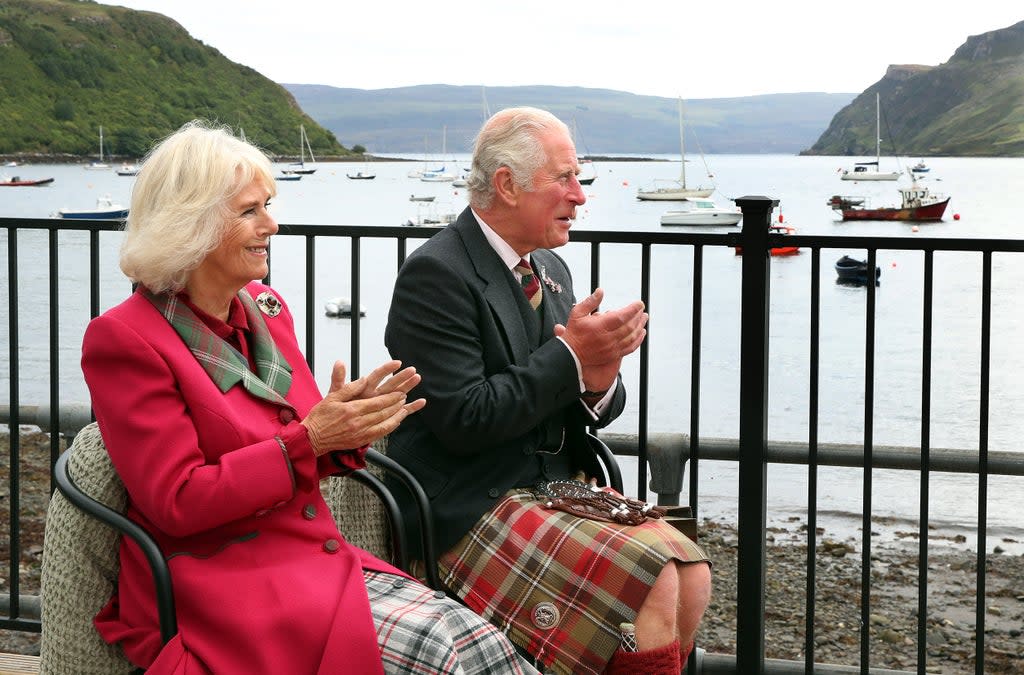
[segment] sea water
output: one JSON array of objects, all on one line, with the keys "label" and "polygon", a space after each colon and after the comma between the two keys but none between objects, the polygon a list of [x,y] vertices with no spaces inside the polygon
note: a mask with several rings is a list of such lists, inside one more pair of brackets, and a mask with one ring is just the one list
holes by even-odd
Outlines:
[{"label": "sea water", "polygon": [[[713,197],[723,206],[739,196],[762,195],[781,200],[775,214],[802,234],[1022,238],[1019,219],[1006,195],[1024,184],[1024,159],[930,158],[924,184],[953,198],[941,223],[844,223],[825,203],[832,194],[859,195],[878,206],[898,203],[897,187],[911,182],[850,183],[838,177],[854,158],[771,155],[720,155],[686,163],[688,185],[716,186]],[[979,447],[981,254],[936,253],[930,438],[932,447],[975,449]],[[872,439],[876,445],[921,446],[922,253],[880,249],[877,257],[883,273],[876,294],[875,369]],[[280,182],[271,210],[281,223],[397,226],[428,212],[459,212],[466,206],[465,191],[448,183],[427,183],[406,176],[418,163],[387,161],[356,167],[378,174],[375,180],[348,180],[356,165],[320,163],[317,172],[296,182]],[[839,249],[822,251],[819,443],[862,443],[866,435],[864,401],[866,289],[836,285],[831,263],[845,253],[864,259],[865,251]],[[654,246],[649,307],[650,400],[646,420],[651,431],[690,432],[692,252],[688,247]],[[769,437],[776,440],[807,441],[810,253],[800,255],[771,260],[770,386]],[[735,439],[738,435],[740,257],[724,246],[704,250],[700,436]],[[1024,273],[1019,254],[994,256],[989,450],[1019,452],[1024,432],[1024,353],[1019,347],[1024,321],[1019,302]],[[595,183],[584,188],[589,201],[578,209],[575,229],[661,231],[660,214],[678,205],[636,200],[636,188],[680,176],[678,157],[660,156],[649,162],[599,161]],[[20,399],[24,405],[46,402],[49,366],[46,232],[21,231],[18,236]],[[44,218],[62,207],[89,208],[103,195],[127,205],[134,178],[67,165],[39,164],[4,170],[26,178],[56,178],[49,187],[0,189],[0,216]],[[70,231],[60,235],[60,383],[63,403],[88,400],[78,363],[81,334],[89,318],[88,235]],[[350,322],[320,313],[327,298],[351,295],[349,243],[317,240],[315,374],[326,390],[334,359],[350,360]],[[366,308],[358,357],[362,373],[388,358],[382,339],[397,262],[394,241],[370,238],[362,241],[361,304]],[[931,522],[976,544],[978,477],[934,473],[931,478]],[[821,468],[817,508],[825,530],[848,535],[859,527],[865,473],[860,469]],[[917,473],[872,470],[872,513],[891,520],[883,531],[915,531],[919,496]],[[1017,516],[1024,508],[1021,479],[989,478],[988,545],[1023,551],[1024,532]],[[601,283],[607,293],[605,307],[617,307],[639,296],[640,253],[636,245],[602,245]],[[278,236],[272,248],[272,282],[292,304],[303,341],[304,241]],[[701,516],[735,518],[737,493],[736,468],[733,463],[701,461],[698,487]],[[773,466],[769,470],[769,510],[778,523],[806,516],[807,467]],[[120,302],[130,289],[117,267],[118,232],[100,234],[100,311]],[[577,295],[586,290],[589,278],[589,245],[571,244],[560,250],[574,270]],[[9,326],[0,327],[0,400],[6,403],[9,391]],[[641,420],[636,395],[609,431],[635,433]],[[9,290],[6,234],[0,242],[0,301],[6,309]],[[629,389],[637,391],[639,356],[625,360],[622,373]],[[428,158],[456,173],[467,166],[466,156]],[[636,485],[636,461],[624,458],[628,488]],[[432,207],[409,199],[413,196],[435,196]]]}]

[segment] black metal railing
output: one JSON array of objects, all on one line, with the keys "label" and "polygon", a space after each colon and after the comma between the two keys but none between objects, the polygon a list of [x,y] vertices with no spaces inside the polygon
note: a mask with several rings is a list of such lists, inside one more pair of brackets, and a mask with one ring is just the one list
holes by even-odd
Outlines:
[{"label": "black metal railing", "polygon": [[[925,673],[928,576],[929,479],[935,471],[970,473],[978,476],[975,671],[985,672],[985,582],[986,484],[991,475],[1024,476],[1024,453],[989,451],[988,407],[991,348],[992,259],[994,253],[1024,253],[1022,240],[790,235],[773,234],[768,227],[775,201],[761,196],[736,200],[744,211],[743,230],[731,233],[666,231],[640,232],[574,230],[572,247],[589,247],[590,288],[601,285],[602,248],[622,244],[639,249],[639,296],[650,307],[652,292],[652,249],[683,247],[691,252],[689,372],[677,373],[676,381],[689,381],[689,425],[670,434],[650,432],[650,339],[639,350],[636,433],[608,436],[613,451],[638,455],[637,493],[646,497],[650,478],[664,504],[679,499],[685,465],[690,469],[685,497],[697,515],[701,506],[699,483],[701,463],[708,460],[738,463],[738,556],[735,654],[708,654],[705,673],[884,672],[869,668],[872,640],[870,635],[873,471],[890,468],[916,472],[921,484],[918,594],[917,673]],[[901,447],[876,445],[874,437],[876,286],[867,284],[864,322],[863,437],[857,444],[821,443],[819,438],[821,333],[821,256],[830,249],[865,250],[869,269],[875,268],[879,250],[916,251],[923,255],[921,346],[921,426],[919,446]],[[62,329],[63,307],[58,280],[64,265],[58,234],[67,231],[88,231],[88,277],[70,282],[89,285],[89,317],[99,314],[101,303],[101,237],[120,230],[120,223],[39,219],[0,219],[7,255],[7,362],[0,375],[10,380],[1,423],[37,425],[71,434],[88,420],[87,406],[63,399],[59,383],[60,345],[81,339]],[[977,396],[981,406],[978,450],[932,449],[930,435],[935,252],[970,251],[982,255],[981,362]],[[815,630],[818,470],[827,466],[864,467],[859,667],[831,666],[815,663]],[[805,640],[803,661],[765,661],[765,601],[767,469],[770,464],[799,464],[808,466],[808,502]],[[807,442],[768,442],[771,293],[769,248],[784,244],[799,245],[810,254],[807,406]],[[742,278],[738,302],[724,311],[736,312],[740,320],[739,439],[703,437],[701,421],[705,250],[742,245]],[[315,288],[318,243],[340,240],[349,242],[351,303],[348,365],[353,378],[360,374],[361,330],[360,308],[367,262],[362,244],[377,239],[395,241],[394,273],[406,258],[411,242],[433,236],[435,228],[306,225],[283,224],[277,237],[302,239],[305,295],[301,303],[307,362],[313,367],[317,351]],[[21,402],[19,356],[20,252],[19,232],[46,230],[49,368],[48,401]],[[0,594],[0,629],[39,631],[38,600],[21,592],[19,562],[21,555],[19,434],[10,434],[7,485],[10,510],[6,594]],[[660,324],[653,309],[649,335],[680,330],[678,326]],[[51,467],[60,452],[59,434],[50,435]],[[660,473],[648,477],[648,463]],[[282,272],[272,263],[273,275]]]}]

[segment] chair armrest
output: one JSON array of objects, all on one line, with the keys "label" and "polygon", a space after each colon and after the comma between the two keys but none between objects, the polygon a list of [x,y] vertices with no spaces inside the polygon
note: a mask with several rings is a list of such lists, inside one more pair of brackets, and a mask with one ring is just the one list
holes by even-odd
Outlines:
[{"label": "chair armrest", "polygon": [[381,502],[386,511],[391,524],[390,528],[392,551],[396,566],[405,571],[409,572],[408,545],[404,525],[404,518],[392,493],[378,477],[365,470],[357,470],[347,475],[344,479],[353,479],[365,486],[374,493]]},{"label": "chair armrest", "polygon": [[70,503],[85,513],[130,538],[137,544],[147,558],[154,580],[161,637],[165,645],[178,633],[170,572],[165,559],[156,542],[146,530],[120,513],[96,500],[79,488],[71,476],[68,464],[72,449],[63,453],[58,459],[54,468],[54,478],[58,489]]},{"label": "chair armrest", "polygon": [[615,456],[607,445],[594,434],[587,432],[587,440],[595,454],[598,458],[606,473],[607,485],[613,488],[621,494],[624,494],[623,489],[623,483],[621,471]]},{"label": "chair armrest", "polygon": [[412,495],[417,504],[419,512],[419,530],[422,536],[422,548],[425,564],[425,573],[428,585],[435,590],[446,590],[440,580],[437,570],[437,556],[431,510],[427,495],[415,477],[404,467],[382,453],[371,448],[367,451],[366,459],[397,477],[406,487]]}]

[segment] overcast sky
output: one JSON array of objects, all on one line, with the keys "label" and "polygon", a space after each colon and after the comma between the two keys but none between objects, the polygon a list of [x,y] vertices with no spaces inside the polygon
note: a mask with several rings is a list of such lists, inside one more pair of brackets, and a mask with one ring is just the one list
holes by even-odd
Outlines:
[{"label": "overcast sky", "polygon": [[641,94],[694,99],[800,92],[861,92],[883,77],[889,64],[937,65],[946,61],[969,36],[1010,26],[1024,19],[1024,10],[1013,0],[932,0],[924,2],[869,0],[841,3],[828,0],[692,0],[586,1],[544,0],[437,2],[409,0],[101,0],[109,4],[157,12],[175,19],[194,37],[274,81],[372,89],[424,84],[493,86],[548,85],[606,88]]}]

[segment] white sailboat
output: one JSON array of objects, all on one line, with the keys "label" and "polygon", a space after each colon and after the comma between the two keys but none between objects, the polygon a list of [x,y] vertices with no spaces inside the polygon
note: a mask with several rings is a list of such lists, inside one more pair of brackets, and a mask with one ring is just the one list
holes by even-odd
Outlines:
[{"label": "white sailboat", "polygon": [[572,137],[573,143],[577,150],[577,161],[580,171],[577,176],[578,182],[582,185],[591,185],[596,179],[597,175],[596,168],[592,160],[579,157],[579,146],[577,140],[577,133],[578,133],[576,116],[574,111],[572,121]]},{"label": "white sailboat", "polygon": [[304,129],[304,125],[300,125],[300,158],[299,162],[290,164],[288,169],[284,169],[282,173],[289,174],[296,174],[307,175],[315,173],[316,167],[307,167],[305,163],[305,153],[308,148],[311,161],[315,163],[315,158],[309,145],[308,138]]},{"label": "white sailboat", "polygon": [[876,91],[876,160],[872,162],[856,162],[853,171],[842,170],[841,180],[860,181],[896,181],[900,176],[902,172],[879,172],[880,164],[880,96]]},{"label": "white sailboat", "polygon": [[679,125],[680,141],[681,171],[679,179],[663,187],[659,187],[657,179],[653,188],[640,188],[637,193],[637,198],[643,200],[678,201],[694,198],[707,198],[714,192],[715,187],[707,188],[702,187],[694,188],[688,188],[686,184],[685,165],[686,161],[685,152],[683,113],[683,102],[680,97],[678,105],[679,109]]},{"label": "white sailboat", "polygon": [[99,126],[99,157],[98,161],[92,161],[83,167],[90,170],[105,170],[110,168],[109,164],[104,163],[104,158],[103,127]]},{"label": "white sailboat", "polygon": [[[453,173],[446,171],[446,166],[442,165],[439,169],[424,170],[419,177],[422,182],[453,182],[456,177]],[[443,126],[442,149],[442,158],[445,162],[447,157],[446,144],[446,133],[447,127]]]}]

